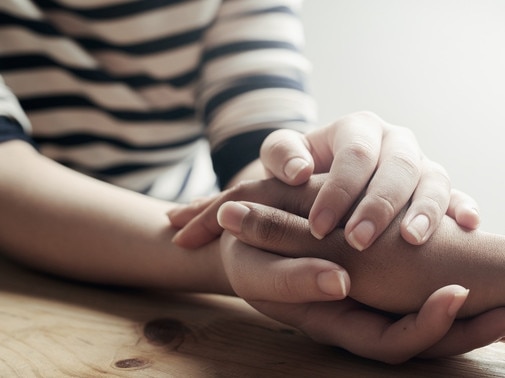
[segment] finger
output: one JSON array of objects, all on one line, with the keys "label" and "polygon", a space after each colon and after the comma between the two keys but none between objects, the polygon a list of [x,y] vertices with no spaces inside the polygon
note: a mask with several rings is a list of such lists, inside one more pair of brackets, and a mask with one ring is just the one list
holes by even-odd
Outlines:
[{"label": "finger", "polygon": [[317,253],[319,257],[323,258],[327,255],[334,255],[336,250],[352,250],[341,237],[341,246],[338,246],[338,240],[325,240],[321,241],[313,237],[310,232],[307,219],[286,211],[255,203],[230,201],[222,205],[218,213],[218,221],[220,225],[246,244],[289,257],[302,257],[310,254],[313,256]]},{"label": "finger", "polygon": [[176,233],[172,240],[176,244],[185,248],[195,248],[210,242],[221,234],[223,229],[219,224],[217,220],[217,213],[220,206],[227,201],[243,200],[256,202],[282,209],[285,209],[296,214],[307,215],[315,197],[324,180],[324,175],[318,175],[312,177],[306,184],[295,187],[290,186],[275,179],[264,180],[260,181],[243,182],[224,192],[210,205],[202,212],[189,221],[184,227]]},{"label": "finger", "polygon": [[200,198],[193,201],[188,204],[184,204],[178,205],[174,207],[167,212],[167,216],[168,216],[172,226],[177,228],[181,228],[188,224],[192,219],[198,215],[212,203],[216,200],[217,196],[210,196],[212,197]]},{"label": "finger", "polygon": [[457,320],[444,338],[421,354],[420,357],[427,358],[431,358],[448,356],[462,354],[498,341],[505,336],[505,308],[499,308],[487,312],[467,320]]},{"label": "finger", "polygon": [[421,161],[422,157],[416,141],[411,131],[405,128],[397,128],[395,132],[390,134],[383,142],[383,150],[378,167],[366,191],[365,195],[353,212],[345,228],[346,239],[354,248],[361,251],[370,246],[382,232],[386,229],[402,208],[406,205],[418,184],[421,173]]},{"label": "finger", "polygon": [[314,169],[314,163],[305,137],[301,134],[292,130],[286,130],[282,129],[271,133],[265,140],[262,145],[260,152],[260,157],[262,162],[268,173],[282,181],[291,185],[298,185],[308,180]]},{"label": "finger", "polygon": [[332,128],[321,129],[307,135],[307,139],[312,146],[318,146],[312,148],[315,161],[316,172],[329,171],[328,177],[321,189],[310,212],[309,218],[311,230],[314,236],[321,239],[334,229],[366,187],[377,165],[381,149],[382,129],[379,118],[367,113],[358,113],[343,118],[337,121]]},{"label": "finger", "polygon": [[418,185],[412,197],[411,203],[401,223],[401,233],[404,239],[411,244],[418,245],[425,243],[438,227],[442,218],[445,214],[449,205],[451,186],[449,177],[445,170],[439,165],[431,161],[427,161]]},{"label": "finger", "polygon": [[[462,307],[468,296],[468,290],[458,285],[451,285],[438,290],[431,295],[422,307],[417,315],[413,314],[406,315],[398,321],[390,325],[385,332],[377,335],[379,340],[375,347],[379,348],[381,353],[383,353],[383,361],[394,364],[403,362],[414,357],[443,338],[452,326],[458,311]],[[378,349],[372,348],[372,353],[378,352]]]},{"label": "finger", "polygon": [[287,303],[300,303],[316,301],[332,301],[344,298],[349,291],[350,279],[346,272],[336,264],[326,260],[313,258],[286,258],[260,250],[242,243],[228,233],[224,233],[221,240],[223,263],[226,272],[232,286],[238,296],[248,300],[254,300],[271,301]]},{"label": "finger", "polygon": [[451,192],[451,196],[449,206],[447,211],[447,215],[454,219],[461,226],[470,229],[474,229],[478,228],[480,221],[479,209],[477,204],[475,200],[467,194],[458,190],[454,189]]},{"label": "finger", "polygon": [[[172,239],[172,242],[182,247],[192,249],[204,245],[218,237],[223,231],[222,227],[218,224],[216,216],[219,208],[222,203],[235,198],[244,198],[251,201],[259,201],[261,197],[266,192],[258,190],[262,182],[251,182],[247,183],[243,182],[221,193],[219,197],[211,203],[207,205],[203,211],[195,214],[195,211],[189,211],[194,216],[186,223],[183,228],[176,233]],[[190,214],[176,214],[180,220],[182,218],[188,219]],[[276,196],[279,192],[271,189],[268,193],[272,196]],[[275,198],[270,199],[275,203]],[[268,181],[263,184],[269,185]]]},{"label": "finger", "polygon": [[340,347],[360,356],[393,364],[398,364],[416,356],[442,339],[450,328],[453,322],[458,309],[463,305],[468,292],[460,286],[452,285],[438,290],[430,296],[418,314],[410,314],[396,321],[388,315],[377,312],[350,299],[337,302],[315,303],[300,305],[254,302],[250,303],[261,312],[300,329],[317,342]]},{"label": "finger", "polygon": [[[438,290],[429,297],[418,314],[409,314],[396,321],[392,320],[389,316],[376,313],[366,308],[362,308],[339,315],[338,324],[345,324],[345,327],[331,329],[319,335],[319,341],[331,344],[336,342],[351,352],[367,358],[371,358],[392,364],[404,362],[420,353],[436,343],[448,332],[455,318],[457,311],[463,304],[467,296],[467,291],[460,286],[452,285]],[[314,323],[312,327],[318,327]]]}]

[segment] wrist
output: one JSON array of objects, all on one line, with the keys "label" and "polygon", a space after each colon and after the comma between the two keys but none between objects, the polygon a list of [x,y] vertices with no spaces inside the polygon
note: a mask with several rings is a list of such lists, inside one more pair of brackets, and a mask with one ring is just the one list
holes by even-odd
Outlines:
[{"label": "wrist", "polygon": [[186,256],[187,268],[181,267],[180,276],[174,281],[166,282],[166,287],[171,288],[182,282],[186,282],[186,286],[179,288],[184,291],[188,291],[229,295],[236,295],[231,285],[223,265],[221,254],[220,239],[217,239],[212,242],[195,250],[188,250],[179,248],[174,246],[172,252],[176,254],[180,253]]}]

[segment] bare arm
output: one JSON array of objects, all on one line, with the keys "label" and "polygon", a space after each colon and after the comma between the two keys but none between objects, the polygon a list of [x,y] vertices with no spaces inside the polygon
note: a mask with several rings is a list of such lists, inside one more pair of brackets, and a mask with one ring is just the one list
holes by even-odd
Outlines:
[{"label": "bare arm", "polygon": [[[157,286],[178,290],[233,293],[223,265],[218,241],[192,251],[182,250],[171,243],[173,233],[165,213],[172,205],[102,183],[71,171],[41,156],[24,142],[12,141],[0,145],[0,162],[9,162],[0,166],[0,247],[3,252],[29,265],[54,273],[88,281],[130,285]],[[288,275],[300,282],[300,292],[291,288],[287,291],[271,283],[279,282],[275,277],[286,277],[286,271],[279,272],[279,265],[266,265],[255,259],[247,266],[251,274],[240,278],[257,300],[282,302],[288,300],[294,302],[330,300],[336,297],[320,291],[316,277],[319,272],[334,269],[334,264],[324,260],[313,261],[297,265],[298,269],[293,269],[287,258]],[[443,314],[432,318],[422,329],[395,337],[390,337],[376,344],[377,349],[369,351],[366,343],[361,343],[353,335],[345,335],[347,329],[363,328],[350,320],[346,323],[351,327],[341,327],[340,321],[329,328],[333,334],[343,334],[339,342],[332,342],[369,357],[392,361],[401,361],[419,353],[442,338],[452,322],[452,317]],[[470,336],[471,343],[455,347],[451,344],[442,351],[436,350],[435,355],[470,349],[495,339],[502,329],[488,329],[485,338]],[[281,311],[280,315],[272,312],[273,317],[280,320],[292,311]],[[342,313],[346,313],[346,305],[338,306],[339,302],[333,302]],[[424,338],[410,337],[423,329]],[[308,332],[315,337],[321,328]],[[262,192],[263,199],[270,196]],[[434,328],[425,326],[442,324]]]},{"label": "bare arm", "polygon": [[[25,264],[47,272],[80,280],[121,285],[131,285],[149,287],[161,287],[172,290],[235,294],[223,265],[221,256],[222,250],[218,239],[207,245],[191,251],[185,250],[171,242],[175,233],[166,214],[174,204],[158,200],[110,185],[72,171],[40,155],[29,145],[21,141],[11,141],[0,144],[0,251]],[[318,264],[304,265],[303,275],[296,271],[287,274],[296,274],[301,283],[299,292],[291,291],[288,298],[285,293],[263,283],[280,272],[274,269],[267,273],[260,261],[252,265],[253,274],[242,278],[253,293],[266,300],[279,301],[301,301],[334,300],[342,298],[341,290],[337,295],[331,295],[321,290],[316,279],[318,272],[333,269],[335,264],[321,259]],[[253,177],[258,173],[256,164],[252,164],[238,174],[240,178]]]},{"label": "bare arm", "polygon": [[4,253],[33,267],[72,278],[97,282],[132,285],[161,286],[179,290],[201,290],[227,293],[231,292],[220,262],[217,242],[188,254],[170,242],[173,233],[166,215],[172,204],[115,187],[74,172],[40,155],[29,145],[18,140],[0,144],[0,247]]}]

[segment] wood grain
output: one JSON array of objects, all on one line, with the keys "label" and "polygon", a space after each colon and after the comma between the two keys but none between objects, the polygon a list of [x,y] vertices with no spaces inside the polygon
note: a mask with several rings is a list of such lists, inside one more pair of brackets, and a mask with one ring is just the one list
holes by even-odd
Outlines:
[{"label": "wood grain", "polygon": [[505,344],[494,344],[461,356],[430,361],[414,360],[400,366],[391,366],[357,357],[339,349],[316,344],[295,330],[260,315],[239,299],[213,295],[172,295],[168,293],[85,285],[31,272],[8,261],[0,258],[0,377],[256,377],[462,377],[505,377]]}]

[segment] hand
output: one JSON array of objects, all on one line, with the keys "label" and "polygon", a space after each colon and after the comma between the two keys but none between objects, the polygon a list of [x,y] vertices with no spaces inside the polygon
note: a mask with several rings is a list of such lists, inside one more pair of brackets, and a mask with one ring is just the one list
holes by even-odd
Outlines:
[{"label": "hand", "polygon": [[476,202],[462,192],[452,192],[449,177],[443,168],[424,156],[412,132],[405,128],[388,124],[373,113],[361,112],[349,115],[328,126],[304,135],[288,130],[279,130],[269,135],[263,144],[261,151],[261,160],[271,175],[291,185],[298,185],[307,181],[313,173],[330,173],[315,200],[308,217],[313,235],[321,239],[336,227],[363,193],[365,193],[345,226],[345,235],[348,242],[358,250],[367,249],[386,228],[404,206],[412,200],[401,224],[401,233],[405,240],[412,244],[423,244],[431,236],[445,213],[454,218],[460,226],[471,229],[478,227],[479,221]]},{"label": "hand", "polygon": [[[437,227],[445,212],[461,226],[471,229],[478,227],[479,219],[476,202],[463,192],[452,190],[446,172],[437,164],[424,157],[412,133],[404,128],[387,124],[375,115],[368,113],[358,113],[343,118],[329,126],[304,135],[288,130],[279,130],[269,135],[262,146],[261,154],[262,162],[271,174],[290,185],[299,185],[306,182],[314,172],[330,172],[306,215],[311,223],[312,233],[320,237],[328,233],[337,225],[345,227],[346,240],[357,249],[366,248],[380,235],[410,198],[411,204],[402,221],[400,231],[405,240],[413,244],[423,244]],[[219,236],[223,232],[216,219],[219,205],[229,200],[248,200],[275,206],[272,200],[282,200],[282,193],[275,193],[270,188],[254,193],[246,189],[249,183],[231,188],[213,199],[200,200],[173,210],[168,214],[174,227],[183,228],[174,239],[175,244],[188,248],[195,248],[205,244]],[[328,202],[330,213],[336,214],[334,221],[325,220],[331,226],[325,231],[319,230],[320,222],[313,219]],[[344,219],[359,196],[363,196],[349,219]],[[357,239],[368,239],[367,232],[376,229],[368,243]],[[358,226],[365,217],[368,221],[362,226]],[[424,229],[416,231],[416,226]]]},{"label": "hand", "polygon": [[[462,353],[487,344],[501,337],[504,333],[503,310],[495,310],[481,315],[470,321],[458,321],[451,327],[453,319],[465,296],[460,287],[451,286],[436,292],[425,304],[417,316],[409,315],[398,321],[397,317],[378,312],[351,299],[335,302],[331,298],[338,298],[349,291],[349,277],[336,265],[327,265],[329,261],[313,258],[300,257],[293,259],[259,250],[239,242],[227,232],[221,237],[222,247],[222,259],[230,282],[236,293],[247,300],[260,311],[276,319],[298,327],[316,340],[345,348],[359,355],[392,363],[401,362],[415,356],[435,357]],[[324,175],[317,175],[306,184],[293,188],[274,180],[269,180],[245,183],[228,191],[218,200],[212,199],[204,200],[189,207],[196,213],[208,206],[220,208],[219,217],[221,224],[244,240],[269,249],[274,247],[281,248],[290,238],[289,228],[276,227],[283,224],[282,212],[272,218],[268,216],[254,219],[250,217],[253,213],[233,210],[234,204],[221,205],[225,199],[238,198],[257,199],[298,214],[307,214],[311,204],[324,180]],[[356,337],[359,332],[370,334],[370,339],[362,340]],[[180,215],[188,216],[187,221],[194,215],[187,208]],[[242,231],[244,216],[251,221]],[[199,226],[207,223],[196,220]],[[214,208],[209,214],[218,211]],[[332,323],[334,319],[340,323]]]},{"label": "hand", "polygon": [[[360,356],[393,364],[400,363],[416,356],[430,358],[461,354],[496,341],[505,334],[505,309],[499,309],[488,312],[470,320],[459,320],[454,322],[455,315],[466,299],[467,291],[460,286],[452,285],[438,290],[430,296],[418,313],[407,315],[402,318],[377,311],[349,298],[338,301],[317,302],[308,300],[297,303],[289,303],[284,300],[292,294],[291,288],[302,288],[295,271],[290,275],[283,274],[276,276],[273,268],[268,272],[263,271],[265,267],[287,267],[291,264],[298,264],[297,259],[291,260],[262,251],[242,243],[226,231],[221,238],[223,262],[228,276],[232,285],[238,294],[259,311],[272,318],[299,329],[317,342],[340,347]],[[259,296],[250,288],[258,286],[258,282],[263,282],[264,292]]]},{"label": "hand", "polygon": [[[457,285],[450,285],[436,291],[427,299],[417,314],[409,314],[400,319],[396,316],[377,311],[350,298],[339,301],[285,303],[284,296],[267,300],[267,289],[259,297],[252,288],[261,282],[265,285],[287,293],[289,298],[290,288],[301,288],[295,272],[287,273],[290,265],[299,265],[307,258],[297,257],[290,261],[286,257],[272,254],[243,243],[229,232],[225,232],[221,238],[222,258],[227,275],[234,290],[260,312],[275,319],[298,328],[316,341],[340,347],[361,356],[390,363],[400,363],[416,356],[430,358],[460,354],[488,344],[501,338],[505,332],[505,309],[495,309],[468,320],[453,320],[467,298],[468,291]],[[223,226],[232,228],[235,235],[246,242],[253,241],[259,248],[271,250],[287,244],[287,239],[293,240],[292,233],[279,231],[283,228],[287,230],[298,228],[293,223],[297,218],[272,208],[250,204],[254,210],[244,213],[236,203],[226,203],[220,212],[220,221]],[[273,267],[286,266],[284,274],[277,275]],[[272,212],[267,216],[261,213],[262,209]],[[290,216],[290,220],[283,220],[282,216]],[[302,244],[300,239],[293,243]],[[298,250],[303,251],[303,244]],[[264,267],[271,267],[265,272]],[[278,216],[270,216],[276,212]]]},{"label": "hand", "polygon": [[223,230],[217,220],[217,213],[221,205],[228,201],[236,201],[241,200],[259,203],[290,211],[306,217],[319,189],[322,185],[326,175],[318,175],[309,183],[295,187],[287,185],[276,179],[271,179],[243,182],[213,197],[200,199],[194,202],[171,209],[168,214],[172,225],[177,228],[181,228],[173,238],[173,242],[185,248],[197,248],[213,240],[221,234]]}]

